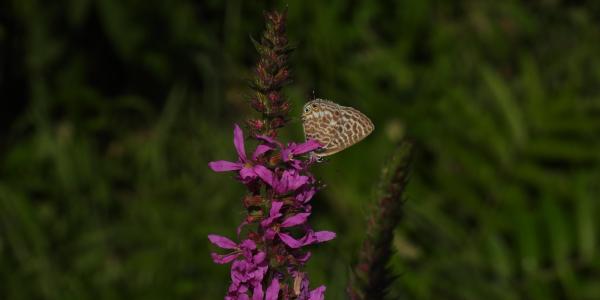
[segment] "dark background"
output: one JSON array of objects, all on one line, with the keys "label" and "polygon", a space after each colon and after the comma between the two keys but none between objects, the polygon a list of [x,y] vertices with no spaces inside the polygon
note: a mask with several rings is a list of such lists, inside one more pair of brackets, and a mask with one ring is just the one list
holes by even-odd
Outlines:
[{"label": "dark background", "polygon": [[[212,173],[206,162],[237,157],[232,144],[232,124],[250,117],[247,82],[257,56],[248,36],[259,37],[264,25],[262,9],[289,6],[289,39],[298,47],[289,61],[295,82],[285,90],[298,117],[301,105],[314,94],[363,111],[374,121],[377,130],[362,143],[331,157],[331,162],[314,168],[317,177],[328,186],[315,197],[312,222],[316,229],[337,231],[338,239],[316,248],[308,269],[314,285],[327,284],[327,299],[343,299],[350,266],[361,244],[369,205],[375,200],[380,172],[400,139],[409,135],[418,147],[403,220],[395,233],[392,267],[400,276],[391,289],[392,298],[421,299],[600,299],[599,221],[600,148],[600,2],[547,0],[529,1],[341,1],[163,1],[77,0],[66,1],[12,0],[0,4],[0,299],[221,299],[229,282],[228,267],[211,263],[207,233],[235,236],[235,228],[245,215],[241,202],[244,190],[230,175]],[[302,140],[301,124],[293,121],[284,131],[284,139]]]}]

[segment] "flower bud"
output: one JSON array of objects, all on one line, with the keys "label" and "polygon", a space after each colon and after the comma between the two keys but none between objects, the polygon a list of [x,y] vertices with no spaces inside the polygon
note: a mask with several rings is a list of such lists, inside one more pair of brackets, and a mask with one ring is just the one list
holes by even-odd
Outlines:
[{"label": "flower bud", "polygon": [[264,202],[264,198],[259,195],[254,196],[250,195],[248,195],[244,198],[243,202],[246,208],[251,207],[261,206]]},{"label": "flower bud", "polygon": [[283,83],[284,82],[288,79],[289,73],[287,69],[284,68],[280,70],[279,71],[273,78],[273,82],[278,85]]},{"label": "flower bud", "polygon": [[270,124],[271,128],[279,128],[284,126],[286,122],[285,121],[283,117],[277,117],[273,119],[272,119]]},{"label": "flower bud", "polygon": [[254,241],[260,241],[262,238],[258,233],[251,231],[248,234],[248,238]]},{"label": "flower bud", "polygon": [[265,104],[264,106],[263,102],[256,98],[253,98],[251,101],[251,106],[256,110],[260,112],[264,112],[266,109]]},{"label": "flower bud", "polygon": [[268,94],[268,97],[271,103],[275,103],[279,102],[281,98],[280,94],[276,91],[273,91]]},{"label": "flower bud", "polygon": [[286,115],[287,115],[290,109],[290,103],[288,102],[284,102],[279,106],[279,110],[281,114]]},{"label": "flower bud", "polygon": [[270,166],[274,166],[278,165],[281,161],[281,155],[280,153],[276,153],[270,157],[269,162]]},{"label": "flower bud", "polygon": [[265,124],[264,120],[258,119],[249,119],[251,120],[247,120],[247,124],[251,130],[255,132],[259,132],[263,130],[265,125]]}]

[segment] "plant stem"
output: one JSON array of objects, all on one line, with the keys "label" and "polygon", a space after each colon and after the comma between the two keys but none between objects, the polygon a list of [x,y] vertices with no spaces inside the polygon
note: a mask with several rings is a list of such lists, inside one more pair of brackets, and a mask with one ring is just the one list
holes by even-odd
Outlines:
[{"label": "plant stem", "polygon": [[402,142],[391,163],[384,170],[380,196],[368,220],[367,233],[359,255],[359,260],[354,269],[348,290],[350,298],[354,300],[369,300],[384,299],[388,289],[394,278],[388,264],[392,254],[392,245],[394,230],[401,220],[403,203],[403,194],[407,185],[413,146],[411,142]]}]

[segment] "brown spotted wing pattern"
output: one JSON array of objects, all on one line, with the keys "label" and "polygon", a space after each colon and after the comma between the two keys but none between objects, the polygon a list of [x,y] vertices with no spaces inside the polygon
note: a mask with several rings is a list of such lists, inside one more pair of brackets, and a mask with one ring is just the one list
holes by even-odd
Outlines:
[{"label": "brown spotted wing pattern", "polygon": [[314,139],[324,145],[321,152],[315,153],[318,157],[328,156],[343,150],[357,143],[366,137],[374,130],[374,126],[371,120],[361,112],[353,108],[339,105],[329,100],[316,99],[304,104],[302,117],[305,136],[306,139]]}]

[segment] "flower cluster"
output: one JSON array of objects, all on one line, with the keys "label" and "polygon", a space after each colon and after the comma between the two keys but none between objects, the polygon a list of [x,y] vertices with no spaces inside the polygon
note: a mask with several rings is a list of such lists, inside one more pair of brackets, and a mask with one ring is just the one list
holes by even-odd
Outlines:
[{"label": "flower cluster", "polygon": [[244,135],[239,125],[234,126],[234,143],[238,156],[237,162],[225,161],[209,162],[209,167],[215,172],[236,171],[236,179],[248,187],[248,193],[243,202],[249,213],[238,228],[238,237],[245,228],[247,235],[239,244],[225,237],[209,234],[209,239],[214,245],[230,251],[225,254],[212,253],[213,261],[221,264],[233,262],[231,268],[231,282],[226,299],[290,299],[311,300],[324,299],[325,286],[321,286],[310,291],[308,275],[301,270],[312,254],[303,247],[334,239],[336,233],[328,231],[315,231],[306,223],[311,213],[310,201],[316,191],[316,180],[308,170],[313,161],[309,159],[302,159],[302,155],[318,149],[321,145],[313,140],[298,144],[294,143],[284,144],[269,136],[261,135],[253,137],[259,142],[251,157],[247,155],[244,142]]}]

